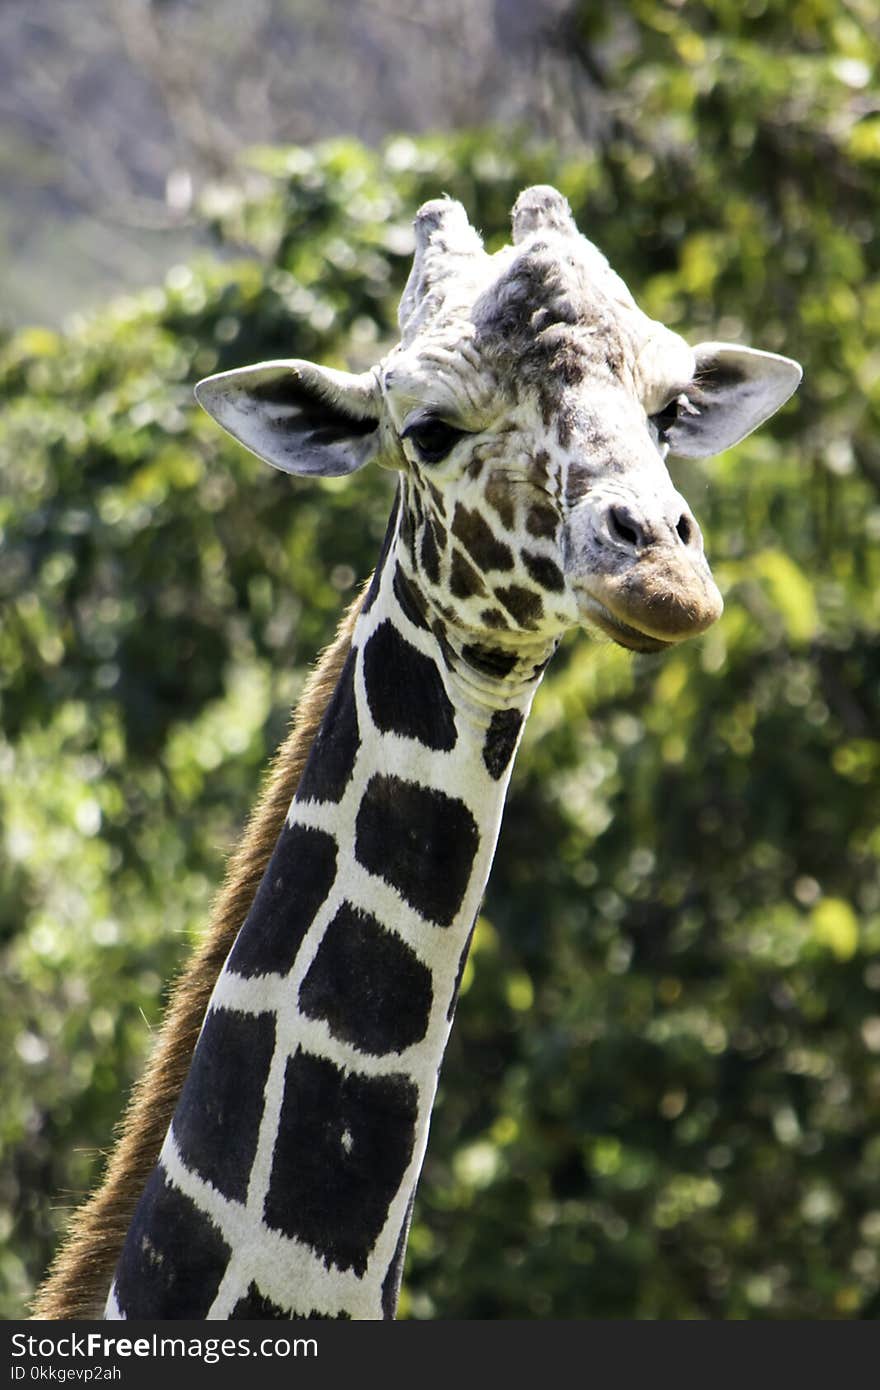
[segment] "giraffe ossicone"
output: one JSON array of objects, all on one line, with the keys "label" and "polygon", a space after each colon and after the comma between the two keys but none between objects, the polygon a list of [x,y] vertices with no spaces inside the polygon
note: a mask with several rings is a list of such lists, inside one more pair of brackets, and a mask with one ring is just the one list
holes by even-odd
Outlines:
[{"label": "giraffe ossicone", "polygon": [[440,1067],[475,918],[489,873],[516,748],[537,686],[562,634],[586,626],[635,652],[657,652],[705,630],[722,611],[696,520],[670,479],[665,456],[705,457],[732,446],[774,413],[796,389],[802,371],[790,358],[724,343],[688,344],[642,312],[600,251],[578,232],[564,197],[541,185],[523,192],[513,210],[513,243],[490,256],[457,201],[434,199],[415,218],[415,260],[400,304],[400,341],[372,371],[357,375],[297,360],[268,362],[216,375],[196,387],[201,405],[253,453],[288,473],[337,477],[373,462],[398,474],[397,492],[378,566],[324,669],[325,687],[286,783],[276,778],[275,811],[263,813],[262,842],[224,926],[230,949],[190,1010],[202,1024],[184,1083],[164,1102],[165,1140],[138,1144],[139,1119],[151,1104],[148,1085],[128,1117],[129,1156],[118,1159],[37,1306],[47,1316],[81,1315],[101,1289],[93,1272],[89,1297],[75,1290],[100,1238],[107,1317],[381,1317],[394,1315],[410,1217]]}]

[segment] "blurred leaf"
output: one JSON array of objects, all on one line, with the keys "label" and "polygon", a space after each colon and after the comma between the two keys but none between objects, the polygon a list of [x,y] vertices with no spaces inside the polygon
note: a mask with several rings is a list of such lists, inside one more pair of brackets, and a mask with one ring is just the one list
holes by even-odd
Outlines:
[{"label": "blurred leaf", "polygon": [[823,898],[813,909],[811,915],[811,928],[814,939],[829,950],[838,960],[847,961],[857,952],[859,941],[859,929],[857,917],[849,903],[839,898]]}]

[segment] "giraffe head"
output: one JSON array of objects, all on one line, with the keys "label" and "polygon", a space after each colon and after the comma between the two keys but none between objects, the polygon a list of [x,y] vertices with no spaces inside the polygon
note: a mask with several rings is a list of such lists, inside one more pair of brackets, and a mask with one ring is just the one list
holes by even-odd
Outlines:
[{"label": "giraffe head", "polygon": [[571,625],[593,626],[632,651],[656,651],[703,631],[719,616],[723,604],[705,558],[699,526],[666,470],[666,455],[705,458],[737,443],[776,411],[798,386],[802,369],[789,358],[721,342],[693,346],[643,313],[600,251],[578,232],[564,197],[550,187],[524,190],[514,206],[512,244],[489,256],[459,203],[446,199],[427,202],[416,215],[416,257],[400,305],[401,340],[373,370],[358,376],[297,360],[269,362],[209,377],[196,388],[199,401],[225,428],[261,458],[290,473],[328,476],[349,473],[372,460],[401,474],[397,556],[423,617],[476,652],[556,638]]}]

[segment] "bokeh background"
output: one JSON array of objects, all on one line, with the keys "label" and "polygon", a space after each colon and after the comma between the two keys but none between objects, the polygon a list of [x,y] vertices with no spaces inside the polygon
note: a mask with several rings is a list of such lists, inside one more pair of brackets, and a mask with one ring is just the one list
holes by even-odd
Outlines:
[{"label": "bokeh background", "polygon": [[0,1317],[20,1317],[77,1201],[96,1179],[117,1117],[161,1017],[166,983],[205,923],[215,886],[312,658],[375,559],[390,501],[390,479],[370,474],[324,484],[295,482],[260,465],[193,409],[191,384],[207,372],[289,354],[362,369],[391,342],[417,204],[444,191],[462,199],[492,248],[504,242],[514,196],[528,182],[554,182],[649,312],[693,340],[727,338],[799,356],[807,370],[801,392],[771,424],[717,461],[673,470],[702,524],[727,610],[707,636],[663,658],[636,658],[580,634],[566,641],[545,680],[527,730],[441,1084],[412,1233],[400,1313],[413,1318],[870,1318],[880,1314],[880,458],[880,22],[874,0],[552,0],[331,0],[319,6],[293,0],[7,0],[0,11],[0,261],[4,274],[0,347],[0,954]]}]

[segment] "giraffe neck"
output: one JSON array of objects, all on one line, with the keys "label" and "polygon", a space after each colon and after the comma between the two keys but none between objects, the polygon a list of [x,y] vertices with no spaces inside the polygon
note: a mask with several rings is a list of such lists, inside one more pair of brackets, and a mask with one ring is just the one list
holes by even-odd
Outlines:
[{"label": "giraffe neck", "polygon": [[350,654],[322,721],[290,811],[257,894],[215,988],[190,1071],[157,1164],[126,1238],[108,1305],[108,1317],[381,1317],[394,1315],[412,1202],[426,1147],[432,1104],[471,934],[494,854],[513,757],[549,648],[529,652],[512,679],[493,681],[463,665],[447,638],[444,657],[400,565],[393,517],[385,555],[356,625]]}]

